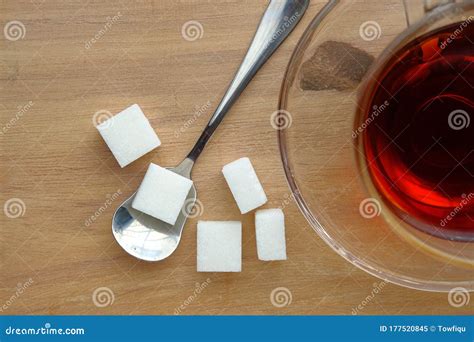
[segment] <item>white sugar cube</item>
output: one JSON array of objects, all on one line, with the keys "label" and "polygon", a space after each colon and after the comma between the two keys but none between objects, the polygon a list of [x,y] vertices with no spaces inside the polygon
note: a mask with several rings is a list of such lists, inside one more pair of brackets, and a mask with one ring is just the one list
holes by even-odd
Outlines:
[{"label": "white sugar cube", "polygon": [[138,105],[134,104],[114,116],[103,122],[96,127],[121,167],[124,167],[162,144],[157,135],[142,111]]},{"label": "white sugar cube", "polygon": [[267,261],[274,260],[287,260],[286,249],[284,215],[283,211],[280,209],[265,209],[263,210],[258,210],[255,215],[256,236],[258,257],[261,260]]},{"label": "white sugar cube", "polygon": [[197,227],[197,272],[241,272],[242,248],[242,227],[241,222],[235,221],[199,221]]},{"label": "white sugar cube", "polygon": [[181,211],[193,183],[191,180],[159,166],[155,164],[151,163],[140,186],[132,203],[133,208],[172,225],[174,225]]},{"label": "white sugar cube", "polygon": [[244,214],[266,203],[267,202],[267,198],[249,158],[241,158],[224,166],[222,170],[227,183],[242,214]]}]

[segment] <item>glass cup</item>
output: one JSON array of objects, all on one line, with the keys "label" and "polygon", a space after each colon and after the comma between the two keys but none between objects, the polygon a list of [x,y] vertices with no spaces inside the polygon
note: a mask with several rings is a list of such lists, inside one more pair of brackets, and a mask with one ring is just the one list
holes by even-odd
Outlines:
[{"label": "glass cup", "polygon": [[420,228],[394,210],[391,202],[384,197],[369,171],[364,145],[365,128],[357,135],[354,130],[362,127],[369,109],[367,99],[375,88],[379,86],[380,75],[401,48],[417,39],[446,26],[469,21],[474,13],[474,2],[470,1],[330,1],[313,20],[301,39],[290,61],[280,94],[278,122],[278,138],[284,169],[296,202],[312,227],[334,250],[355,265],[380,278],[406,287],[434,291],[449,291],[457,286],[469,291],[474,290],[474,243],[468,239],[451,239]]}]

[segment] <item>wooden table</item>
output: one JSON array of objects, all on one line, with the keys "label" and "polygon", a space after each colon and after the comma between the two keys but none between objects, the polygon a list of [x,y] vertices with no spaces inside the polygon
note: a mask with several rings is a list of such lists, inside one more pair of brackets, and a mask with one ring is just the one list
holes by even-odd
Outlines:
[{"label": "wooden table", "polygon": [[[367,297],[378,280],[351,265],[325,245],[309,226],[292,200],[286,205],[288,261],[267,263],[257,260],[253,214],[241,216],[221,174],[222,165],[242,156],[250,157],[264,184],[269,200],[268,207],[277,207],[288,201],[289,192],[282,169],[274,130],[270,124],[270,115],[276,108],[280,86],[289,57],[304,29],[325,2],[313,1],[297,29],[263,68],[233,108],[195,167],[193,176],[204,210],[199,220],[243,220],[243,272],[235,274],[196,273],[196,219],[188,220],[179,249],[167,260],[156,263],[138,261],[125,253],[115,242],[111,233],[111,218],[116,206],[136,189],[150,161],[165,165],[176,165],[188,151],[206,123],[245,52],[266,4],[264,0],[232,1],[155,0],[127,1],[79,1],[5,0],[0,3],[0,24],[16,20],[24,24],[24,37],[14,41],[0,37],[0,111],[3,130],[1,135],[1,203],[15,197],[25,204],[24,216],[12,219],[1,214],[1,256],[0,301],[5,314],[348,314]],[[94,127],[93,116],[98,111],[117,112],[134,103],[141,106],[162,140],[163,146],[124,169],[120,168]],[[362,308],[360,314],[458,314],[472,312],[472,305],[454,309],[448,303],[446,294],[421,292],[389,284]],[[194,19],[203,25],[203,37],[194,41],[184,40],[181,34],[182,24]],[[278,287],[286,288],[292,302],[282,307],[271,305],[271,292]],[[91,225],[85,221],[100,210]],[[93,292],[102,291],[94,304]]]}]

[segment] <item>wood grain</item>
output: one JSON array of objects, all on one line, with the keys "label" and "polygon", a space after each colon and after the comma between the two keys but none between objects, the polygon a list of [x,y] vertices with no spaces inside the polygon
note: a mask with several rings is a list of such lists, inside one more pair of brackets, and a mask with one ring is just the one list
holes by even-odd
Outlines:
[{"label": "wood grain", "polygon": [[[13,219],[1,214],[1,257],[0,302],[3,314],[174,314],[183,304],[180,314],[348,314],[369,295],[377,280],[346,262],[321,241],[309,226],[292,201],[285,205],[289,261],[264,263],[257,259],[252,213],[241,217],[220,172],[222,165],[245,155],[251,158],[269,197],[268,207],[280,206],[290,198],[276,143],[276,134],[268,119],[276,108],[283,72],[302,32],[325,2],[313,1],[297,29],[263,68],[233,108],[195,167],[193,176],[204,211],[199,220],[243,220],[243,272],[238,274],[205,274],[196,272],[196,219],[188,220],[180,246],[173,256],[160,263],[141,262],[127,255],[115,242],[111,233],[111,217],[116,206],[137,188],[150,161],[164,166],[177,164],[188,151],[206,123],[242,58],[266,5],[266,1],[173,1],[169,0],[115,1],[75,1],[5,0],[0,3],[1,26],[12,20],[22,21],[26,29],[25,37],[16,41],[0,38],[0,115],[4,134],[0,134],[1,148],[1,204],[11,198],[20,198],[27,208],[23,216]],[[134,103],[141,106],[162,140],[163,146],[124,169],[120,168],[95,129],[92,120],[94,113],[103,110],[115,113]],[[387,284],[380,295],[362,309],[361,314],[466,314],[472,307],[454,308],[448,305],[446,294],[426,293]],[[188,20],[197,20],[204,26],[203,38],[191,42],[182,38],[181,27]],[[291,290],[292,303],[280,309],[272,305],[269,294],[279,286]],[[95,306],[92,299],[93,291],[105,286],[113,292],[114,302],[106,307]],[[118,190],[122,194],[89,225],[85,222]],[[33,283],[20,294],[16,295],[16,288],[31,279]],[[209,281],[207,288],[195,296],[195,286]],[[33,104],[22,115],[17,114],[30,100]]]}]

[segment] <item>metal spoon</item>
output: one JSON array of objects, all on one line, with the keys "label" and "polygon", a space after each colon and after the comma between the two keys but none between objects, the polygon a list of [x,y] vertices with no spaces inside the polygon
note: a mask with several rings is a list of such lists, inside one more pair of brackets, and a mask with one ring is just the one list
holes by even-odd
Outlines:
[{"label": "metal spoon", "polygon": [[[178,166],[168,169],[190,179],[192,167],[208,141],[228,111],[260,68],[285,39],[297,24],[308,7],[309,0],[272,0],[265,11],[249,49],[228,89],[197,142],[186,158]],[[142,260],[153,261],[161,260],[172,254],[178,246],[187,217],[185,208],[190,208],[194,205],[196,198],[196,190],[193,185],[188,195],[185,206],[179,216],[174,226],[135,210],[131,206],[135,194],[121,204],[114,214],[112,224],[113,235],[122,248],[131,255]]]}]

